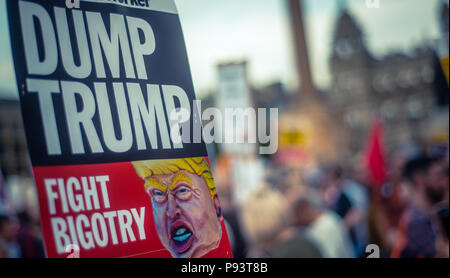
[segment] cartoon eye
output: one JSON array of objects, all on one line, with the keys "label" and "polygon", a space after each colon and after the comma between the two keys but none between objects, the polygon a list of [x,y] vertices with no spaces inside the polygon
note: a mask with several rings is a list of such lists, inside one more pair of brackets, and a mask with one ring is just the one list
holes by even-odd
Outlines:
[{"label": "cartoon eye", "polygon": [[180,188],[179,186],[175,192],[176,196],[176,197],[182,200],[184,200],[189,199],[191,195],[191,189],[185,186],[180,186]]},{"label": "cartoon eye", "polygon": [[165,200],[166,196],[164,192],[159,190],[156,190],[156,189],[152,191],[152,194],[155,201],[159,202],[163,202]]},{"label": "cartoon eye", "polygon": [[160,196],[164,196],[163,192],[155,190],[154,195],[159,197]]}]

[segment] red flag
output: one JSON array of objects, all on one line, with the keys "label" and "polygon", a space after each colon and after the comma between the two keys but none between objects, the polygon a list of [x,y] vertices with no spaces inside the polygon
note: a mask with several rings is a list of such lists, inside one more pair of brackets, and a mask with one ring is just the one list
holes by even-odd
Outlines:
[{"label": "red flag", "polygon": [[378,187],[381,186],[386,179],[387,173],[387,168],[383,142],[383,124],[381,120],[375,119],[372,125],[368,142],[364,158],[365,167],[368,174],[369,179],[373,185]]}]

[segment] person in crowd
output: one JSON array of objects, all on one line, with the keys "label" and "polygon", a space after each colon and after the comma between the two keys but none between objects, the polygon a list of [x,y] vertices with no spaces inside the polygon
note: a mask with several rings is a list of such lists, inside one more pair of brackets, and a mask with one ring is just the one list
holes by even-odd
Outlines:
[{"label": "person in crowd", "polygon": [[326,188],[325,195],[325,200],[328,207],[334,211],[339,216],[344,219],[352,210],[353,206],[350,198],[344,190],[344,186],[343,171],[341,167],[335,167],[328,172],[328,177],[325,183]]},{"label": "person in crowd", "polygon": [[230,243],[232,250],[234,258],[246,258],[248,250],[248,245],[247,240],[243,226],[241,218],[240,207],[234,206],[223,210],[223,216],[225,220],[227,225],[226,227],[228,235],[230,239]]},{"label": "person in crowd", "polygon": [[284,232],[289,226],[291,213],[284,196],[280,192],[265,185],[262,185],[261,189],[252,194],[247,201],[242,206],[242,230],[248,240],[249,245],[247,255],[248,258],[269,258],[273,256],[273,251],[276,246],[285,239]]},{"label": "person in crowd", "polygon": [[362,167],[357,167],[353,175],[353,179],[349,179],[345,181],[343,190],[349,197],[354,209],[353,217],[354,219],[352,224],[348,226],[350,230],[355,250],[356,257],[364,257],[366,247],[369,243],[368,216],[370,204],[370,191],[366,184]]},{"label": "person in crowd", "polygon": [[307,237],[304,233],[297,231],[287,237],[276,246],[274,248],[272,254],[272,258],[321,258],[323,257],[320,250],[318,248],[317,244]]},{"label": "person in crowd", "polygon": [[365,248],[368,243],[368,234],[367,219],[369,204],[369,194],[368,190],[356,181],[344,178],[342,167],[336,167],[330,171],[327,183],[327,199],[329,208],[342,218],[343,222],[350,233],[351,240],[356,254],[358,257],[362,257],[365,252]]},{"label": "person in crowd", "polygon": [[[411,160],[404,166],[404,176],[412,188],[411,203],[402,215],[395,243],[390,257],[423,258],[430,258],[442,256],[439,244],[443,234],[438,215],[436,213],[436,205],[445,200],[445,195],[448,190],[448,180],[446,184],[445,179],[448,179],[445,174],[445,169],[440,159],[421,156]],[[446,247],[448,257],[448,244]]]},{"label": "person in crowd", "polygon": [[294,226],[303,230],[303,235],[315,245],[320,252],[322,258],[351,258],[355,257],[354,249],[352,245],[348,231],[340,217],[333,212],[321,207],[315,199],[313,193],[308,193],[308,194],[298,199],[295,203],[293,208],[294,218]]},{"label": "person in crowd", "polygon": [[17,215],[20,225],[18,233],[18,238],[17,240],[20,247],[22,258],[43,258],[45,255],[41,241],[35,234],[34,229],[34,224],[28,212],[27,211],[22,211]]},{"label": "person in crowd", "polygon": [[408,154],[403,150],[397,150],[389,158],[389,165],[386,182],[379,186],[375,186],[371,187],[371,196],[369,211],[369,224],[370,242],[379,245],[382,257],[389,257],[396,238],[397,230],[401,216],[406,206],[409,202],[411,192],[411,188],[406,185],[403,176],[403,169],[407,161]]},{"label": "person in crowd", "polygon": [[17,231],[18,229],[16,224],[12,218],[7,215],[0,215],[0,258],[19,258],[21,257],[19,244],[16,243]]},{"label": "person in crowd", "polygon": [[430,169],[430,184],[435,184],[438,192],[442,196],[438,202],[433,206],[433,213],[436,217],[438,229],[436,245],[437,253],[437,257],[443,257],[448,258],[449,256],[449,189],[449,170],[448,161],[444,158],[440,158]]}]

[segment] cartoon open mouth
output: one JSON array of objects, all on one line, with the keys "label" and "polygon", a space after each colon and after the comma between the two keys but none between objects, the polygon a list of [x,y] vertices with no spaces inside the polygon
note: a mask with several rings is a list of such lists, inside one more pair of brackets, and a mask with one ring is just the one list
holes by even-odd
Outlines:
[{"label": "cartoon open mouth", "polygon": [[179,254],[183,254],[189,250],[193,243],[194,237],[192,232],[183,221],[177,221],[171,228],[170,236],[171,240],[171,246],[174,251]]}]

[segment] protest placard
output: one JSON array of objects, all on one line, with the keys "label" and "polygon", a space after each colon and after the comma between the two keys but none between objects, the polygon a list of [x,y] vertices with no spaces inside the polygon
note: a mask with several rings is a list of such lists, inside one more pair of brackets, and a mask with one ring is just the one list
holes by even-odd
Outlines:
[{"label": "protest placard", "polygon": [[[78,2],[57,0],[8,0],[7,5],[14,62],[22,113],[33,172],[39,198],[41,222],[47,257],[232,257],[204,142],[187,143],[171,139],[179,135],[181,125],[193,126],[195,95],[179,18],[173,0],[87,0]],[[182,108],[190,113],[189,119],[181,119],[177,112]]]}]

